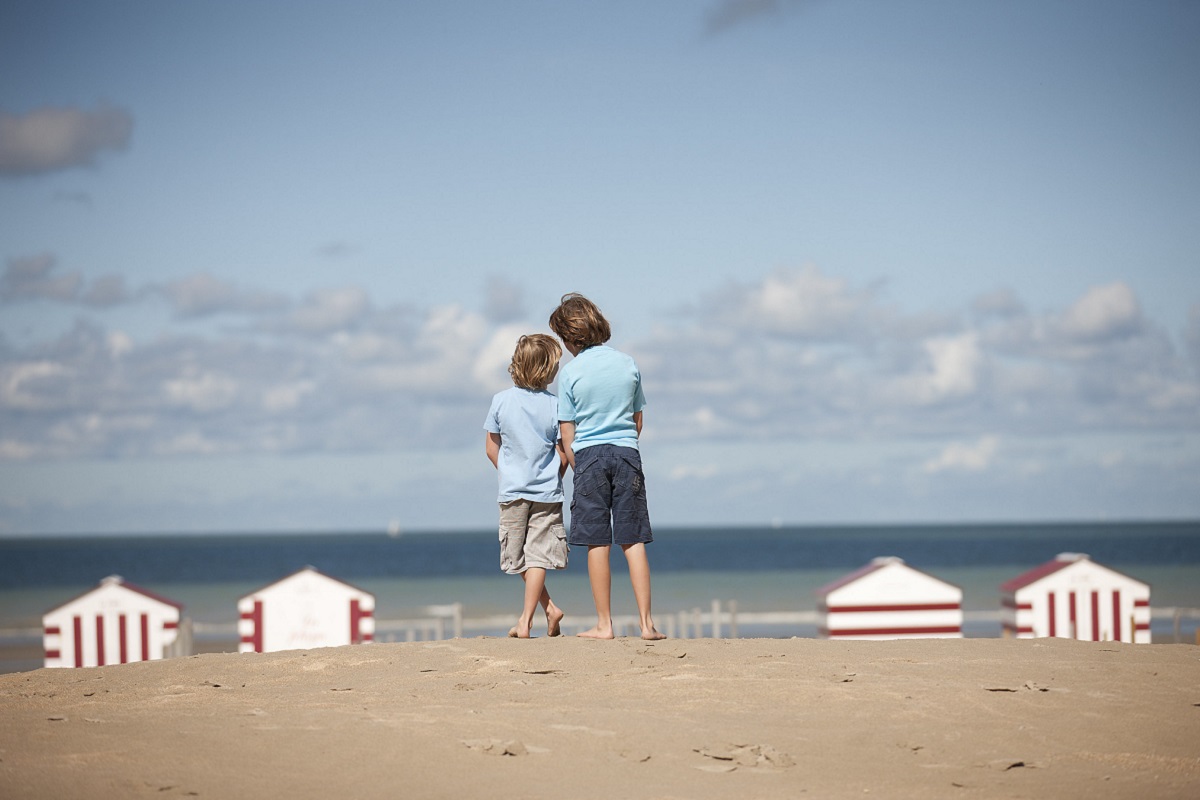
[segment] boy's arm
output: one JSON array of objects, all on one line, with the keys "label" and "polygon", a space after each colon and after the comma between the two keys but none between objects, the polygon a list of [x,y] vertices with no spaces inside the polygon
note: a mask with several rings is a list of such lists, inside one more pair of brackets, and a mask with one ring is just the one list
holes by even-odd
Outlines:
[{"label": "boy's arm", "polygon": [[556,449],[560,459],[559,472],[560,481],[563,478],[569,465],[567,453],[564,447],[561,438],[556,443]]},{"label": "boy's arm", "polygon": [[486,432],[485,445],[485,452],[488,458],[494,467],[498,468],[498,457],[502,441],[500,434],[490,432]]},{"label": "boy's arm", "polygon": [[573,441],[575,437],[575,423],[572,421],[559,421],[561,445],[563,449],[567,464],[573,469],[575,465],[574,455],[572,447]]},{"label": "boy's arm", "polygon": [[643,413],[641,410],[634,412],[633,417],[635,424],[637,438],[640,438],[643,426]]}]

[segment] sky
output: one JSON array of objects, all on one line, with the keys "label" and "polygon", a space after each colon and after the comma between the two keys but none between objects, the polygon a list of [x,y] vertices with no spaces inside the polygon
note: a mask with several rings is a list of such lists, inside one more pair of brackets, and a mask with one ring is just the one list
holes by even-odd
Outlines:
[{"label": "sky", "polygon": [[710,0],[706,2],[76,2],[4,0],[0,19],[0,535],[147,532],[488,529],[496,524],[496,477],[483,452],[483,420],[520,334],[541,331],[562,293],[580,291],[600,305],[615,330],[611,344],[638,360],[648,401],[641,446],[655,525],[788,525],[1200,519],[1200,3],[1089,0]]}]

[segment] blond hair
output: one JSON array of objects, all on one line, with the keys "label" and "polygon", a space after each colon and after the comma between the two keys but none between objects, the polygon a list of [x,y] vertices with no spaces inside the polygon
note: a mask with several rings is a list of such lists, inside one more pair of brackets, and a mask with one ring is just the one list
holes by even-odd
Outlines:
[{"label": "blond hair", "polygon": [[561,298],[560,304],[552,313],[549,319],[549,327],[569,346],[579,350],[607,342],[611,337],[611,327],[597,306],[591,301],[579,293],[568,293]]},{"label": "blond hair", "polygon": [[534,390],[544,390],[555,377],[562,350],[557,341],[545,334],[521,335],[518,341],[508,371],[515,385],[522,388]]}]

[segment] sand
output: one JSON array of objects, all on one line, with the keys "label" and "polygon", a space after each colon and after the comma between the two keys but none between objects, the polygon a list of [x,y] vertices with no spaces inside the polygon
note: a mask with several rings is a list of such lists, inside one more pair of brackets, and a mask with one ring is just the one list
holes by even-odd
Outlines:
[{"label": "sand", "polygon": [[105,668],[42,670],[0,676],[0,797],[415,798],[860,798],[1200,798],[1200,648],[1189,645],[1131,645],[1053,640],[925,640],[852,642],[805,639],[601,641],[545,637],[527,641],[487,638],[358,646],[265,654],[218,654]]}]

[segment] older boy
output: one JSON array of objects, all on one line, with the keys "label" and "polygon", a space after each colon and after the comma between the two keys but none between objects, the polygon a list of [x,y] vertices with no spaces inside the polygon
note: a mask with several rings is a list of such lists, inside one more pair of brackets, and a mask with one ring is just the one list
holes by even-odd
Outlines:
[{"label": "older boy", "polygon": [[645,399],[637,366],[631,357],[604,344],[611,338],[611,327],[596,305],[578,293],[565,294],[548,323],[574,357],[560,372],[558,417],[561,437],[568,462],[574,470],[570,544],[588,547],[588,572],[598,619],[596,626],[577,635],[589,638],[614,639],[611,611],[611,582],[610,553],[613,542],[620,546],[627,560],[643,638],[651,640],[666,638],[655,629],[651,614],[651,578],[645,545],[653,540],[638,442],[642,427]]},{"label": "older boy", "polygon": [[562,478],[566,468],[566,456],[558,435],[557,398],[546,389],[557,373],[562,350],[551,336],[535,333],[519,338],[509,369],[515,386],[494,396],[484,426],[486,455],[497,469],[499,485],[501,569],[510,574],[520,574],[525,584],[523,609],[516,626],[510,630],[509,637],[530,638],[534,614],[540,601],[546,613],[548,636],[559,636],[563,612],[553,603],[545,586],[546,570],[566,568],[568,550],[562,512],[563,497]]}]

